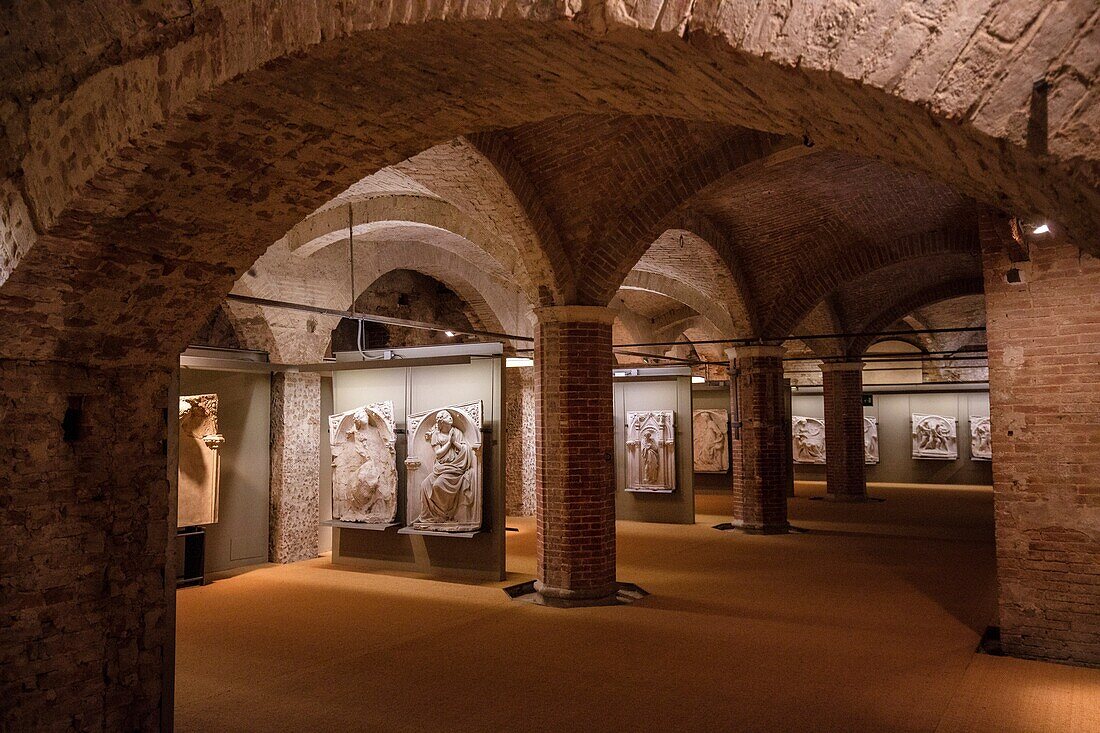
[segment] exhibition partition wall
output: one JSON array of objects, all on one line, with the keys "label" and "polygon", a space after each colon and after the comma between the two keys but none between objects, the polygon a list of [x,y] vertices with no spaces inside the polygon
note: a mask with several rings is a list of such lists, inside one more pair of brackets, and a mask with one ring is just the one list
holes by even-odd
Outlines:
[{"label": "exhibition partition wall", "polygon": [[[374,425],[392,448],[396,464],[396,504],[354,508],[365,521],[344,521],[339,518],[352,511],[342,495],[336,497],[342,511],[328,522],[332,528],[332,562],[386,570],[412,571],[435,575],[500,580],[505,578],[504,425],[503,348],[498,343],[400,349],[383,352],[339,353],[332,372],[332,408],[336,421],[322,415],[322,430],[334,429],[337,440],[355,439],[354,450],[369,451],[368,440],[355,437]],[[373,475],[346,479],[374,485],[389,478]],[[341,472],[340,455],[335,456],[333,473]],[[461,510],[454,509],[464,496],[470,498]],[[393,438],[386,424],[392,420]],[[463,470],[453,468],[461,461]]]},{"label": "exhibition partition wall", "polygon": [[219,448],[220,468],[216,521],[205,525],[205,571],[208,575],[266,562],[268,558],[270,447],[270,375],[265,371],[235,371],[187,366],[198,361],[185,357],[181,360],[180,395],[217,395],[218,430],[224,441]]},{"label": "exhibition partition wall", "polygon": [[[907,385],[903,387],[871,386],[864,390],[864,417],[874,419],[877,428],[878,462],[871,457],[866,466],[868,482],[925,484],[992,485],[992,468],[989,458],[971,450],[971,418],[989,418],[988,385],[978,385]],[[816,421],[824,418],[824,406],[821,388],[797,388],[792,398],[792,410],[795,417],[810,418],[807,432],[816,430]],[[795,473],[798,480],[825,480],[825,465],[795,462]],[[941,448],[920,450],[922,423],[930,426],[936,440],[942,440]]]},{"label": "exhibition partition wall", "polygon": [[690,369],[682,367],[617,370],[613,388],[615,424],[616,519],[664,523],[694,524],[695,518],[693,468],[692,396]]}]

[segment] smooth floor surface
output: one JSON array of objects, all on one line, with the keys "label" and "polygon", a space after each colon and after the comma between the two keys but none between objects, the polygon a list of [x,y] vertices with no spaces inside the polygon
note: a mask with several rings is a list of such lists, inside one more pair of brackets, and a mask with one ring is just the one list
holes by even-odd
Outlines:
[{"label": "smooth floor surface", "polygon": [[840,505],[808,500],[823,488],[804,484],[790,505],[791,520],[808,533],[766,537],[717,532],[729,499],[719,495],[698,495],[696,525],[619,524],[619,578],[647,589],[653,595],[630,606],[561,610],[510,601],[500,587],[534,577],[534,523],[513,517],[508,542],[509,583],[474,585],[370,573],[334,566],[327,557],[287,566],[270,566],[178,593],[177,729],[187,731],[1030,731],[1100,731],[1100,671],[974,654],[982,631],[993,620],[995,595],[991,492],[987,489],[877,487],[884,504]]}]

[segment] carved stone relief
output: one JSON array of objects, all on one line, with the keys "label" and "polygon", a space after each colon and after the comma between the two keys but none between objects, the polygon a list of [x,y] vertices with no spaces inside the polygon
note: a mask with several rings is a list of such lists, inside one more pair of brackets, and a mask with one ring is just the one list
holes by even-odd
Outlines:
[{"label": "carved stone relief", "polygon": [[179,403],[178,517],[176,526],[185,527],[217,523],[218,518],[220,467],[220,449],[225,439],[218,431],[218,398],[216,393],[190,396],[180,396]]},{"label": "carved stone relief", "polygon": [[970,416],[969,421],[971,437],[971,460],[987,461],[992,460],[991,441],[991,425],[989,416]]},{"label": "carved stone relief", "polygon": [[626,448],[627,490],[641,492],[670,492],[676,489],[674,415],[672,411],[627,412]]},{"label": "carved stone relief", "polygon": [[339,521],[386,524],[395,522],[397,511],[396,429],[393,413],[393,402],[387,401],[365,405],[329,417],[329,425],[332,462],[332,519]]},{"label": "carved stone relief", "polygon": [[863,431],[865,463],[871,465],[878,464],[880,459],[878,433],[877,418],[864,416],[863,421]]},{"label": "carved stone relief", "polygon": [[482,425],[482,406],[479,402],[430,410],[408,416],[408,455],[405,462],[407,470],[407,516],[411,527],[419,530],[443,532],[468,532],[481,530],[483,486],[481,429]]},{"label": "carved stone relief", "polygon": [[722,409],[701,409],[693,411],[693,441],[694,471],[698,473],[726,473],[729,469],[728,411]]},{"label": "carved stone relief", "polygon": [[958,453],[957,442],[957,418],[934,415],[930,415],[913,413],[911,417],[912,423],[912,458],[953,460],[957,458]]},{"label": "carved stone relief", "polygon": [[792,435],[793,459],[795,463],[806,464],[824,464],[826,460],[825,426],[824,420],[820,418],[792,416]]}]

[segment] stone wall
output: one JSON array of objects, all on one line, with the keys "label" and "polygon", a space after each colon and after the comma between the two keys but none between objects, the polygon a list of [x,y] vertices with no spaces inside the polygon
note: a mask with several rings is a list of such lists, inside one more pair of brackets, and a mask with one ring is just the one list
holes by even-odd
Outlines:
[{"label": "stone wall", "polygon": [[506,369],[507,412],[506,417],[507,442],[506,449],[506,513],[512,516],[534,516],[536,509],[535,500],[535,376],[533,367]]},{"label": "stone wall", "polygon": [[[1041,242],[1030,248],[1030,261],[1014,262],[989,221],[984,220],[983,238],[988,328],[994,491],[1002,643],[1009,654],[1042,659],[1100,665],[1100,261],[1067,244]],[[1005,277],[1012,268],[1020,270],[1023,282],[1012,284]]]},{"label": "stone wall", "polygon": [[279,373],[272,376],[271,435],[271,472],[269,556],[272,562],[284,563],[317,557],[319,549],[319,492],[321,384],[317,373]]},{"label": "stone wall", "polygon": [[175,566],[169,561],[174,507],[167,475],[168,425],[175,431],[177,408],[169,394],[172,373],[166,369],[102,371],[58,364],[2,360],[0,366],[0,582],[0,727],[5,730],[152,730],[160,725],[162,673],[173,646],[172,597],[175,591]]}]

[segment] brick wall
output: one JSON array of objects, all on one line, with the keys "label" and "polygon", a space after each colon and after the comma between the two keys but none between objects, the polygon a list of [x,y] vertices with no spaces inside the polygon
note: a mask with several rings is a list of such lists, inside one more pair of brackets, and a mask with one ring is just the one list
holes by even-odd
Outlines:
[{"label": "brick wall", "polygon": [[[993,222],[987,217],[981,221],[987,310],[996,532],[1002,640],[1006,651],[1017,656],[1100,665],[1100,261],[1065,244],[1036,241],[1030,248],[1030,261],[1013,264]],[[1026,282],[1009,285],[1004,275],[1011,267],[1019,268]]]},{"label": "brick wall", "polygon": [[612,375],[612,312],[606,308],[569,306],[537,309],[538,322],[535,345],[536,375],[536,435],[537,553],[539,589],[544,596],[568,600],[607,597],[615,592],[615,534]]},{"label": "brick wall", "polygon": [[863,362],[822,363],[821,368],[822,373],[827,460],[826,465],[827,491],[830,496],[839,499],[860,499],[866,497],[866,479],[863,432],[862,381]]},{"label": "brick wall", "polygon": [[319,550],[319,531],[320,393],[320,376],[315,373],[279,373],[272,376],[271,409],[271,464],[269,558],[273,562],[286,563],[316,557]]},{"label": "brick wall", "polygon": [[792,461],[789,431],[783,398],[789,390],[783,376],[782,347],[754,346],[730,350],[738,376],[731,383],[731,415],[739,416],[741,424],[732,437],[733,524],[749,531],[772,533],[788,531],[786,496]]},{"label": "brick wall", "polygon": [[[169,370],[94,371],[75,366],[0,360],[0,599],[0,730],[88,729],[133,730],[156,728],[160,723],[162,667],[173,643],[170,596],[174,593],[174,566],[168,566],[171,512],[165,421],[176,427],[176,404],[169,405]],[[80,409],[71,415],[75,433],[65,440],[62,425],[70,406]]]}]

